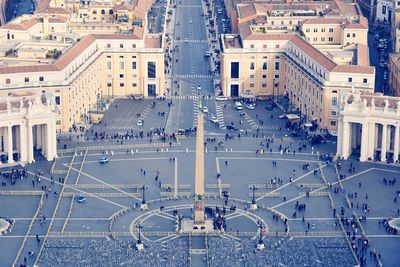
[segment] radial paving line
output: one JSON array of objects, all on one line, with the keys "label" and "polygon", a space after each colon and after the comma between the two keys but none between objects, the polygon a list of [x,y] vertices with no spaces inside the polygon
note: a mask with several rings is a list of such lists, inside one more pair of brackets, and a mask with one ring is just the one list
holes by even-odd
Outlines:
[{"label": "radial paving line", "polygon": [[[81,173],[87,177],[99,182],[100,183],[107,185],[111,188],[115,190],[120,192],[121,193],[136,199],[139,200],[141,200],[134,195],[120,189],[112,185],[100,180],[89,174],[82,171]],[[72,167],[72,163],[70,166],[70,168],[73,170],[78,171],[77,169]]]},{"label": "radial paving line", "polygon": [[85,152],[84,156],[82,160],[80,168],[75,182],[75,186],[77,185],[82,171],[87,155],[88,151],[88,149],[86,149]]},{"label": "radial paving line", "polygon": [[178,196],[178,160],[179,159],[175,158],[175,168],[174,173],[175,171],[174,178],[174,188],[175,186],[174,191],[174,197],[177,198]]},{"label": "radial paving line", "polygon": [[40,257],[44,247],[44,245],[48,237],[48,235],[52,227],[53,222],[61,202],[62,195],[64,191],[66,185],[70,174],[71,172],[73,162],[75,159],[77,153],[75,151],[74,155],[69,165],[69,166],[65,179],[64,183],[62,186],[61,191],[58,197],[56,206],[55,208],[51,219],[43,241],[40,247],[39,252],[35,261],[34,265],[37,265],[37,263]]},{"label": "radial paving line", "polygon": [[74,205],[75,195],[72,195],[72,197],[68,213],[66,218],[65,219],[63,226],[61,230],[62,233],[64,233],[66,227],[69,220],[70,216],[72,212],[73,207]]},{"label": "radial paving line", "polygon": [[32,218],[25,236],[24,237],[22,244],[13,263],[13,266],[17,266],[17,264],[19,257],[20,257],[23,250],[26,242],[28,238],[31,231],[32,227],[35,222],[38,215],[39,211],[43,206],[43,198],[45,194],[43,191],[40,199],[39,204],[35,213],[33,217]]}]

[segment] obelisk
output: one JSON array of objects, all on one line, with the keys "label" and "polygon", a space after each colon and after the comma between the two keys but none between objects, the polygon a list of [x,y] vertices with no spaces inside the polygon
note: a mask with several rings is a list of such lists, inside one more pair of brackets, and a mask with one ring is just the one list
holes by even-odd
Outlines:
[{"label": "obelisk", "polygon": [[196,140],[196,154],[195,177],[195,189],[194,212],[194,226],[205,226],[205,212],[204,189],[204,130],[203,113],[199,112],[197,121]]}]

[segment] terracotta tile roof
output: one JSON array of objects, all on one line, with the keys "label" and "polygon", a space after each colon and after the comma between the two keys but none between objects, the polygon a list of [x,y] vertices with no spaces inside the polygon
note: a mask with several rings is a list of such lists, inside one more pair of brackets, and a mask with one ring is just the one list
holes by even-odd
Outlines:
[{"label": "terracotta tile roof", "polygon": [[246,23],[242,23],[244,24],[239,24],[238,27],[239,32],[242,39],[242,40],[246,40],[251,34],[252,36],[252,32],[248,24]]},{"label": "terracotta tile roof", "polygon": [[337,65],[332,71],[332,72],[349,73],[359,73],[374,74],[375,72],[375,68],[371,66],[350,65]]},{"label": "terracotta tile roof", "polygon": [[161,40],[160,36],[148,36],[145,38],[144,45],[145,43],[145,48],[161,48]]},{"label": "terracotta tile roof", "polygon": [[0,27],[1,29],[18,30],[24,31],[28,30],[32,27],[41,22],[38,18],[33,18],[26,20],[19,24],[11,22],[6,24],[5,25]]},{"label": "terracotta tile roof", "polygon": [[334,69],[336,65],[336,63],[325,55],[312,45],[299,36],[294,34],[290,41],[297,47],[308,55],[319,64],[325,68],[326,70],[330,71]]},{"label": "terracotta tile roof", "polygon": [[59,16],[55,17],[50,17],[49,20],[50,23],[63,23],[67,22],[68,18],[66,17]]},{"label": "terracotta tile roof", "polygon": [[[62,70],[73,60],[77,57],[88,47],[97,39],[108,39],[112,40],[119,39],[137,39],[134,35],[116,34],[94,34],[92,35],[87,35],[80,41],[69,49],[56,60],[53,64],[43,65],[16,66],[0,67],[0,74],[24,73],[25,72],[45,72],[58,71]],[[156,40],[161,43],[160,39],[154,38],[155,40],[148,41],[148,44],[155,46]]]},{"label": "terracotta tile roof", "polygon": [[133,32],[134,37],[137,39],[143,39],[144,35],[144,29],[143,27],[135,26]]},{"label": "terracotta tile roof", "polygon": [[248,4],[238,5],[237,9],[238,11],[239,18],[244,19],[244,18],[252,16],[257,15],[257,12],[255,8],[254,3],[250,3]]},{"label": "terracotta tile roof", "polygon": [[96,38],[92,35],[87,35],[89,36],[85,36],[80,42],[73,46],[69,49],[63,54],[59,58],[56,62],[51,65],[53,65],[58,69],[56,70],[61,70],[65,68],[70,62],[76,58],[88,47],[95,42]]},{"label": "terracotta tile roof", "polygon": [[139,9],[135,8],[134,12],[133,10],[133,16],[137,19],[141,19],[139,20],[145,21],[147,15],[146,11]]},{"label": "terracotta tile roof", "polygon": [[344,20],[346,19],[332,18],[325,18],[321,17],[319,18],[314,18],[308,19],[302,22],[302,23],[306,25],[307,24],[341,24],[346,21]]},{"label": "terracotta tile roof", "polygon": [[65,14],[63,15],[71,14],[71,11],[68,10],[60,7],[50,7],[48,6],[37,10],[35,13],[40,14]]},{"label": "terracotta tile roof", "polygon": [[368,46],[367,46],[363,44],[357,44],[357,65],[364,66],[369,66],[369,51]]}]

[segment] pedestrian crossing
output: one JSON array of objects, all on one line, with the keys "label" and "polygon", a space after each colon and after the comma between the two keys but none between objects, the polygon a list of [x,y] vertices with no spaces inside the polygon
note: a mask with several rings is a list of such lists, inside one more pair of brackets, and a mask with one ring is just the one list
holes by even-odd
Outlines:
[{"label": "pedestrian crossing", "polygon": [[173,75],[173,78],[183,78],[181,79],[190,78],[207,79],[211,79],[213,78],[212,75],[208,75],[196,74],[186,74],[182,75]]},{"label": "pedestrian crossing", "polygon": [[249,114],[245,113],[244,119],[251,127],[251,128],[255,130],[256,129],[261,127],[249,116],[247,115]]},{"label": "pedestrian crossing", "polygon": [[196,98],[194,99],[193,100],[193,127],[196,127],[197,125],[197,119],[199,111],[199,100],[200,99]]},{"label": "pedestrian crossing", "polygon": [[185,40],[176,40],[173,42],[178,43],[208,43],[208,41],[203,39],[187,39]]},{"label": "pedestrian crossing", "polygon": [[[118,118],[111,121],[107,124],[107,128],[109,129],[116,130],[133,130],[138,128],[136,125],[138,119],[134,113],[134,109],[132,109],[129,113],[125,114],[120,114],[124,116],[118,116]],[[140,119],[144,119],[151,110],[151,104],[148,104],[144,110],[139,114],[141,114]]]},{"label": "pedestrian crossing", "polygon": [[221,128],[225,128],[225,126],[223,114],[223,105],[221,104],[217,104],[216,102],[216,114],[218,121],[220,129]]}]

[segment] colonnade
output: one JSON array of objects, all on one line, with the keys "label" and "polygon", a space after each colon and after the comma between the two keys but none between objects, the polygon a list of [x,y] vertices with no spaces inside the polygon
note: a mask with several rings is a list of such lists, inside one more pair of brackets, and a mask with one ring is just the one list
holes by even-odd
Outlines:
[{"label": "colonnade", "polygon": [[394,124],[371,122],[353,122],[344,120],[346,121],[339,122],[337,154],[346,160],[354,151],[360,154],[360,161],[375,160],[395,162],[399,161],[400,129],[400,125]]}]

